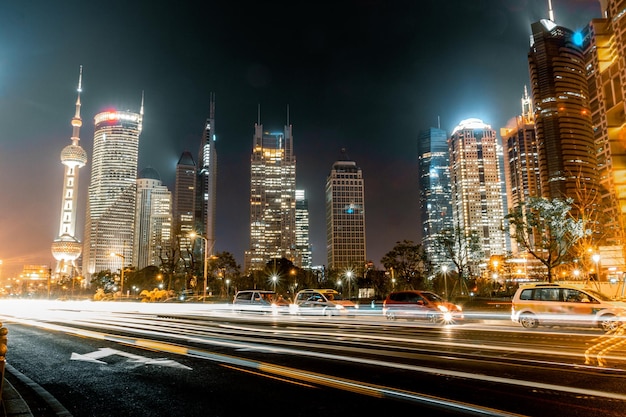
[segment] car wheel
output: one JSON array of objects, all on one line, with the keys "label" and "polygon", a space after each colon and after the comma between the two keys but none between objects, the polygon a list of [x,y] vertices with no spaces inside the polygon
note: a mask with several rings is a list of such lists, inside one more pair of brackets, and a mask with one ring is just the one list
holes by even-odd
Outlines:
[{"label": "car wheel", "polygon": [[396,317],[394,313],[393,312],[389,312],[386,314],[386,318],[389,320],[396,320]]},{"label": "car wheel", "polygon": [[439,323],[440,319],[439,320],[439,315],[434,313],[429,313],[427,317],[427,318],[430,323],[435,323],[433,324]]},{"label": "car wheel", "polygon": [[323,316],[330,317],[334,316],[333,315],[333,313],[328,307],[324,307],[323,312]]},{"label": "car wheel", "polygon": [[601,328],[606,332],[614,331],[615,330],[619,327],[619,321],[613,315],[609,314],[601,316],[600,318],[600,322],[599,323]]},{"label": "car wheel", "polygon": [[519,320],[523,327],[526,328],[534,328],[538,327],[539,323],[537,319],[534,314],[527,313],[521,315]]}]

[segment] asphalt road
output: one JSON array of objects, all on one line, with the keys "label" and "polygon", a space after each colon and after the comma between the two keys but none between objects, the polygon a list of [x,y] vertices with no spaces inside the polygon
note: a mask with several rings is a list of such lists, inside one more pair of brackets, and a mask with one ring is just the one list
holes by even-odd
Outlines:
[{"label": "asphalt road", "polygon": [[[355,416],[425,412],[436,415],[623,416],[626,412],[626,345],[622,337],[608,337],[596,329],[549,329],[525,330],[504,320],[476,320],[448,326],[406,321],[388,322],[378,315],[347,318],[272,316],[241,314],[208,308],[152,310],[136,305],[93,308],[94,303],[79,305],[53,304],[40,311],[31,304],[22,311],[3,312],[0,319],[9,330],[8,363],[48,392],[74,416],[233,416],[286,414],[292,416]],[[598,353],[604,351],[604,366],[598,366]],[[48,412],[42,404],[40,416]]]}]

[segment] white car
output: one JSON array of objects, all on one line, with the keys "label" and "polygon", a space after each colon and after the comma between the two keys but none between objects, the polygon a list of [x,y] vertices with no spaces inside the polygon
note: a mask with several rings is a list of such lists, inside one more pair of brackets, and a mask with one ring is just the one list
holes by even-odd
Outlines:
[{"label": "white car", "polygon": [[350,300],[344,299],[340,293],[332,289],[306,289],[298,292],[295,299],[294,303],[297,307],[297,314],[305,315],[308,314],[314,314],[327,316],[344,315],[353,315],[358,306]]}]

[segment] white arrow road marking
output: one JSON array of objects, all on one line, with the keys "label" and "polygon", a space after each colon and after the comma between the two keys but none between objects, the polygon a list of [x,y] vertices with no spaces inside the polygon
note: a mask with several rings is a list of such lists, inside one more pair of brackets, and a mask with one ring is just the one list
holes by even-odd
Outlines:
[{"label": "white arrow road marking", "polygon": [[76,360],[92,362],[92,363],[107,364],[107,362],[102,361],[100,359],[116,355],[128,358],[132,363],[140,365],[158,365],[190,370],[193,368],[191,368],[172,360],[163,358],[156,358],[158,359],[149,358],[118,350],[109,348],[100,348],[99,350],[84,354],[72,353],[70,360]]}]

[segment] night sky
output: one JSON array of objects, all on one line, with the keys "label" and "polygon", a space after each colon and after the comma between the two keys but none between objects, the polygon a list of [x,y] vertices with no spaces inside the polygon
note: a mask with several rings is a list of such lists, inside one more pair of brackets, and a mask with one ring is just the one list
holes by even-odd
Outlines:
[{"label": "night sky", "polygon": [[[0,1],[0,255],[3,277],[19,273],[24,264],[55,264],[49,248],[58,234],[63,172],[59,153],[70,141],[79,67],[83,65],[81,145],[91,158],[94,114],[106,109],[139,111],[142,90],[145,94],[144,128],[141,136],[139,169],[149,166],[158,170],[165,184],[173,191],[175,165],[184,150],[197,156],[203,125],[209,110],[209,92],[215,92],[218,168],[217,251],[230,251],[241,264],[249,242],[249,164],[258,104],[261,108],[261,121],[267,130],[283,130],[289,105],[297,164],[297,185],[308,193],[314,265],[326,264],[324,189],[327,176],[342,147],[363,170],[366,199],[367,256],[377,264],[396,242],[406,239],[419,241],[416,144],[419,130],[438,126],[450,132],[463,118],[479,117],[497,131],[520,112],[524,86],[529,84],[527,60],[531,23],[547,16],[547,0],[341,0],[325,2],[223,1],[50,1]],[[552,0],[557,23],[577,30],[601,13],[598,0]],[[83,241],[84,219],[91,162],[80,171],[78,238]]]}]

